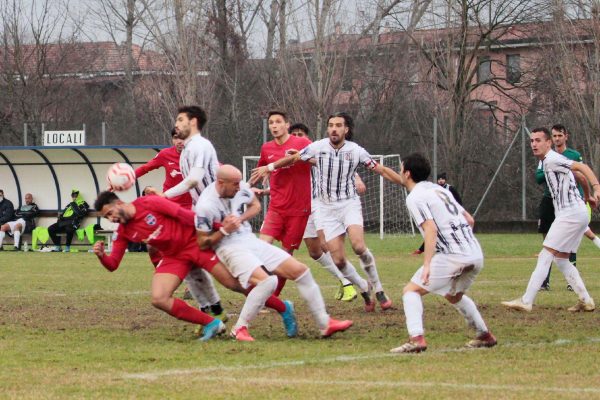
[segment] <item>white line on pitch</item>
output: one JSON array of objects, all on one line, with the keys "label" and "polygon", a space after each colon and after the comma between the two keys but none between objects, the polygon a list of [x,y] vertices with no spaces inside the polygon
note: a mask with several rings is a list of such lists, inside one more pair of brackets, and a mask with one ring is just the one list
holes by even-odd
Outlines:
[{"label": "white line on pitch", "polygon": [[[315,363],[334,363],[348,361],[355,361],[395,357],[415,356],[413,355],[402,355],[378,352],[379,353],[369,353],[349,356],[345,355],[321,359],[313,359],[272,362],[260,364],[236,364],[229,366],[220,366],[199,368],[166,370],[157,372],[135,373],[130,373],[124,374],[124,379],[130,379],[153,380],[166,376],[190,375],[194,374],[203,375],[212,372],[241,371],[266,369],[284,367],[302,366]],[[521,342],[505,343],[500,347],[536,347],[559,346],[572,344],[591,343],[600,343],[600,338],[589,338],[584,341],[576,341],[568,339],[558,339],[552,342],[527,343]],[[475,351],[477,350],[462,348],[444,348],[436,350],[428,351],[428,354]],[[600,392],[600,388],[596,389]]]}]

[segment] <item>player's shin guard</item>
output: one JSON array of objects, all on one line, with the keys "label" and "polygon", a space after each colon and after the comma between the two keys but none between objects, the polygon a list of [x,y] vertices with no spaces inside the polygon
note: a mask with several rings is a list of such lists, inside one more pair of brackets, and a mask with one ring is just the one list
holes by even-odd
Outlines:
[{"label": "player's shin guard", "polygon": [[341,281],[345,285],[351,283],[348,279],[346,279],[342,273],[337,267],[334,262],[329,252],[323,252],[320,258],[316,260],[321,266],[337,279]]},{"label": "player's shin guard", "polygon": [[463,295],[462,299],[458,302],[453,305],[465,319],[469,327],[470,327],[476,331],[476,335],[477,337],[488,332],[488,329],[475,304],[472,299],[471,299],[465,295]]},{"label": "player's shin guard", "polygon": [[4,231],[0,231],[0,248],[2,247],[5,236],[5,232]]},{"label": "player's shin guard", "polygon": [[[274,295],[269,296],[265,302],[265,306],[274,310],[280,313],[285,312],[286,308],[286,306],[284,302],[278,297],[273,294]],[[246,297],[254,288],[254,286],[250,286],[245,292]]]},{"label": "player's shin guard", "polygon": [[308,268],[300,277],[295,280],[296,284],[301,296],[306,302],[317,323],[319,329],[326,329],[329,321],[329,315],[327,314],[325,304],[321,292],[312,275]]},{"label": "player's shin guard", "polygon": [[16,229],[13,235],[14,239],[14,246],[15,248],[19,248],[20,242],[21,232],[17,229]]},{"label": "player's shin guard", "polygon": [[192,295],[199,303],[203,308],[220,302],[220,297],[213,283],[212,279],[208,273],[202,269],[196,268],[191,270],[186,277],[185,281]]},{"label": "player's shin guard", "polygon": [[361,266],[367,275],[370,282],[376,292],[384,291],[379,278],[378,273],[376,266],[374,257],[368,248],[363,254],[359,255],[359,261]]},{"label": "player's shin guard", "polygon": [[567,259],[555,258],[555,262],[569,284],[573,289],[574,292],[578,295],[579,299],[585,303],[589,302],[591,298],[579,273],[576,267]]},{"label": "player's shin guard", "polygon": [[554,257],[545,247],[539,253],[536,266],[531,276],[525,293],[522,298],[522,302],[526,304],[533,304],[536,296],[547,275]]},{"label": "player's shin guard", "polygon": [[407,330],[410,337],[421,336],[424,334],[423,321],[423,306],[421,297],[419,293],[410,291],[404,294],[403,297],[403,305],[406,321]]},{"label": "player's shin guard", "polygon": [[243,326],[248,327],[249,323],[257,316],[267,300],[275,290],[277,286],[277,280],[275,276],[270,276],[256,285],[247,296],[245,303],[240,312],[239,318],[234,328],[234,331]]},{"label": "player's shin guard", "polygon": [[214,320],[214,318],[207,314],[195,308],[190,306],[184,301],[175,297],[171,310],[168,313],[178,319],[182,320],[196,324],[206,325]]},{"label": "player's shin guard", "polygon": [[361,293],[368,292],[369,288],[368,286],[368,282],[360,276],[353,265],[347,260],[344,268],[340,269],[344,276],[346,278],[354,285],[359,288]]},{"label": "player's shin guard", "polygon": [[279,296],[284,287],[287,280],[288,279],[283,278],[278,276],[277,279],[278,281],[277,286],[274,293],[272,293],[276,296]]}]

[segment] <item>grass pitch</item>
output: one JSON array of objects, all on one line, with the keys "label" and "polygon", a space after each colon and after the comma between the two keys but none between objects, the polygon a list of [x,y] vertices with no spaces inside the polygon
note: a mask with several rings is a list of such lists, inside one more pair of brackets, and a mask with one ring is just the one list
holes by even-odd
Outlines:
[{"label": "grass pitch", "polygon": [[[298,256],[312,268],[333,317],[354,319],[355,325],[347,332],[326,340],[318,339],[318,332],[292,282],[287,284],[282,297],[295,301],[301,335],[294,339],[286,339],[279,316],[272,312],[259,315],[251,331],[257,342],[240,344],[224,336],[203,344],[194,340],[193,327],[152,308],[148,297],[152,268],[145,253],[127,254],[119,270],[109,274],[90,253],[0,253],[0,398],[34,399],[55,398],[122,398],[169,399],[179,398],[302,399],[316,398],[361,399],[523,398],[532,399],[565,398],[600,398],[600,373],[597,360],[600,353],[599,312],[572,314],[565,310],[576,302],[576,295],[565,290],[566,282],[554,267],[551,292],[540,292],[533,313],[525,314],[503,309],[499,302],[522,295],[542,244],[540,235],[479,235],[486,257],[486,265],[470,292],[500,344],[494,349],[466,350],[462,347],[472,335],[457,312],[441,298],[430,295],[425,299],[425,326],[429,349],[419,355],[392,355],[387,352],[407,340],[400,292],[421,262],[421,258],[407,255],[420,244],[420,238],[405,237],[385,239],[368,237],[368,243],[376,257],[383,285],[395,304],[395,310],[365,314],[360,299],[348,304],[332,300],[337,287],[331,277],[300,251]],[[600,251],[585,238],[579,253],[578,266],[592,296],[600,301]],[[219,287],[227,312],[237,313],[244,298]]]}]

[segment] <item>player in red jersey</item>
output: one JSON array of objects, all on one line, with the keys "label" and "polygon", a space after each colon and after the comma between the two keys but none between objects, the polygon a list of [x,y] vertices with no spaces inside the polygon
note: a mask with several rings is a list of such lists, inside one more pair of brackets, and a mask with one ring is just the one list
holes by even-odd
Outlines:
[{"label": "player in red jersey", "polygon": [[[162,167],[165,171],[165,178],[163,184],[163,192],[178,184],[183,180],[183,176],[180,170],[179,162],[180,154],[184,146],[184,141],[176,136],[176,131],[174,127],[171,132],[172,142],[173,146],[168,148],[163,149],[152,159],[134,171],[137,179],[151,171]],[[175,202],[187,209],[192,209],[192,199],[190,194],[187,192],[181,195],[169,199]]]},{"label": "player in red jersey", "polygon": [[[95,244],[93,249],[103,266],[111,272],[118,268],[129,242],[144,242],[158,249],[163,256],[155,271],[152,283],[152,305],[179,319],[204,326],[204,333],[200,340],[205,341],[226,330],[223,322],[189,305],[184,301],[172,296],[192,268],[202,268],[209,272],[227,288],[252,296],[251,290],[244,290],[236,279],[234,279],[212,250],[208,251],[199,249],[196,240],[195,213],[159,196],[147,196],[138,198],[131,203],[122,202],[116,194],[107,191],[99,194],[94,206],[102,216],[115,223],[119,223],[111,254],[107,255],[104,249],[104,242],[100,241]],[[264,304],[278,311],[284,317],[284,324],[295,323],[295,316],[290,316],[285,303],[272,295]]]},{"label": "player in red jersey", "polygon": [[[272,172],[269,180],[270,202],[260,233],[260,239],[270,243],[276,240],[280,241],[284,250],[291,254],[302,244],[305,227],[311,212],[311,195],[310,164],[298,163],[287,168],[283,168]],[[267,166],[286,156],[289,150],[295,150],[299,151],[311,143],[309,139],[290,135],[287,115],[281,111],[270,111],[268,115],[268,124],[273,140],[262,145],[258,166]],[[285,279],[280,279],[278,287],[274,294],[279,294],[285,283]]]}]

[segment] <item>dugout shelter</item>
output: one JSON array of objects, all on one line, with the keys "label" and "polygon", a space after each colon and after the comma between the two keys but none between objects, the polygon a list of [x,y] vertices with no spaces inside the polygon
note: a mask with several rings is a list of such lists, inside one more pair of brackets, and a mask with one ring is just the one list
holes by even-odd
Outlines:
[{"label": "dugout shelter", "polygon": [[[37,225],[46,227],[55,222],[58,214],[71,200],[70,195],[72,188],[77,188],[90,206],[90,213],[82,224],[99,223],[103,229],[114,229],[115,225],[99,217],[92,207],[98,193],[107,189],[106,174],[109,166],[117,161],[130,164],[134,169],[144,164],[155,156],[164,146],[80,146],[76,147],[0,146],[0,187],[4,192],[5,198],[11,200],[17,210],[23,203],[23,198],[26,193],[31,193],[41,212]],[[161,189],[164,178],[164,171],[160,169],[150,172],[137,180],[135,185],[127,191],[117,193],[123,201],[131,201],[140,196],[144,187],[150,185]]]}]

